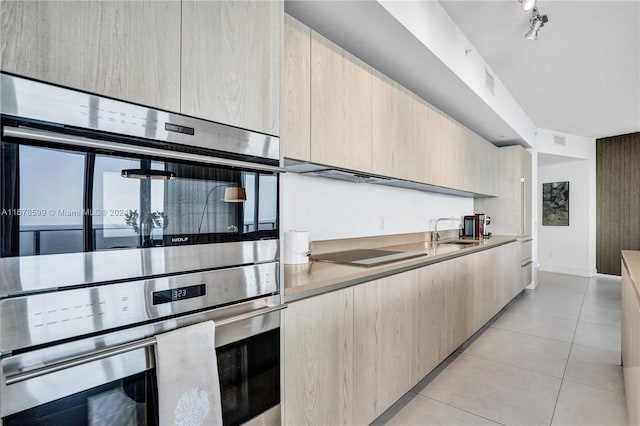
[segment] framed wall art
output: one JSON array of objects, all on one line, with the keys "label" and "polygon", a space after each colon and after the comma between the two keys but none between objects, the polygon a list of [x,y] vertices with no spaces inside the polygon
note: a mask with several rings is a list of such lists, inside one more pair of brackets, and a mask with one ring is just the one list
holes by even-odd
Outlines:
[{"label": "framed wall art", "polygon": [[543,196],[542,226],[569,226],[569,181],[561,182],[543,183],[542,198]]}]

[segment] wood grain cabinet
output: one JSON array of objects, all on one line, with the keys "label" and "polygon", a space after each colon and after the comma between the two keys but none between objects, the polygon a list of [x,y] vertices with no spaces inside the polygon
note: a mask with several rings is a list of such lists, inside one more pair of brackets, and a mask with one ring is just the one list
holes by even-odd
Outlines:
[{"label": "wood grain cabinet", "polygon": [[283,425],[351,425],[354,421],[353,413],[354,403],[353,383],[354,377],[354,288],[348,288],[288,304],[282,315],[283,410]]},{"label": "wood grain cabinet", "polygon": [[335,166],[359,171],[370,172],[372,168],[371,147],[371,110],[372,76],[370,67],[366,64],[317,33],[312,32],[311,59],[311,162]]},{"label": "wood grain cabinet", "polygon": [[445,301],[447,286],[450,284],[448,262],[441,262],[419,269],[417,277],[417,288],[414,326],[415,330],[414,347],[414,371],[413,382],[417,383],[450,354],[446,340],[446,322],[447,324]]},{"label": "wood grain cabinet", "polygon": [[279,127],[282,31],[284,15],[282,1],[188,1],[182,1],[182,30],[181,109],[182,113],[273,135],[279,135]]},{"label": "wood grain cabinet", "polygon": [[433,107],[416,95],[294,19],[288,16],[285,20],[284,44],[283,120],[281,133],[284,145],[284,157],[304,161],[375,174],[490,196],[498,195],[498,151],[493,145]]},{"label": "wood grain cabinet", "polygon": [[[632,260],[634,252],[626,251],[622,253],[625,258],[622,262],[622,315],[621,346],[623,370],[628,420],[629,425],[640,425],[640,297],[637,286],[638,281],[634,282],[632,278],[632,274],[625,260]],[[635,255],[636,262],[640,260],[640,256]]]},{"label": "wood grain cabinet", "polygon": [[444,186],[444,184],[441,173],[442,168],[441,155],[441,113],[425,101],[414,95],[413,118],[416,144],[421,147],[422,152],[417,151],[414,160],[422,165],[422,173],[420,179],[421,182],[429,183],[433,185]]},{"label": "wood grain cabinet", "polygon": [[456,134],[455,124],[453,120],[444,114],[440,113],[440,146],[439,159],[441,166],[440,172],[439,185],[450,188],[454,187],[456,180],[455,175],[456,171],[455,167],[456,161],[455,157],[457,150],[455,139]]},{"label": "wood grain cabinet", "polygon": [[492,219],[491,227],[493,234],[531,236],[532,221],[531,216],[531,192],[532,188],[531,177],[531,154],[519,144],[514,146],[502,147],[498,149],[499,157],[499,169],[500,173],[498,196],[493,198],[476,198],[475,203],[475,211],[490,215]]},{"label": "wood grain cabinet", "polygon": [[311,85],[310,63],[311,59],[311,29],[288,15],[285,15],[284,32],[284,40],[282,102],[281,143],[284,157],[305,161],[311,161],[310,129],[311,111],[310,107]]},{"label": "wood grain cabinet", "polygon": [[472,189],[474,193],[490,196],[498,196],[499,166],[499,155],[497,147],[471,131],[471,138],[474,144],[474,150],[472,170],[472,181],[475,183]]},{"label": "wood grain cabinet", "polygon": [[0,6],[2,50],[0,64],[2,71],[8,72],[86,91],[172,111],[180,111],[180,2],[168,1],[118,1],[98,2],[76,1],[1,1]]},{"label": "wood grain cabinet", "polygon": [[372,172],[379,174],[414,181],[419,181],[423,179],[421,147],[416,141],[413,117],[414,102],[412,93],[389,78],[373,70],[372,81]]},{"label": "wood grain cabinet", "polygon": [[355,419],[358,424],[369,424],[413,386],[413,376],[414,313],[418,272],[414,270],[356,286],[354,290],[354,331],[355,343],[354,347],[355,367]]},{"label": "wood grain cabinet", "polygon": [[474,330],[474,322],[476,306],[474,306],[475,276],[475,268],[476,254],[459,257],[447,262],[449,281],[448,279],[445,297],[445,314],[446,322],[445,326],[446,346],[446,353],[451,353],[473,334]]},{"label": "wood grain cabinet", "polygon": [[479,329],[518,293],[519,241],[361,284],[345,289],[291,303],[283,313],[283,409],[285,425],[323,425],[368,424],[372,422]]},{"label": "wood grain cabinet", "polygon": [[480,252],[475,255],[477,272],[475,275],[475,282],[473,295],[475,308],[474,313],[474,332],[481,328],[484,324],[496,314],[501,307],[494,302],[494,298],[499,291],[499,287],[508,287],[500,281],[500,269],[506,261],[500,257],[502,249],[500,247],[493,249]]},{"label": "wood grain cabinet", "polygon": [[471,176],[473,173],[474,154],[473,149],[474,145],[470,139],[470,131],[452,119],[453,132],[452,147],[452,157],[453,161],[451,165],[453,175],[452,178],[452,187],[459,190],[472,192],[471,183]]}]

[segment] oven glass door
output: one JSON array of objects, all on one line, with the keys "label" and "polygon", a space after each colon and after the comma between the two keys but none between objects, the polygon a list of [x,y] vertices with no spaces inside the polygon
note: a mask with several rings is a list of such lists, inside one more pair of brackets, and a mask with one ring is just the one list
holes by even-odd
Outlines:
[{"label": "oven glass door", "polygon": [[[158,394],[156,372],[153,368],[146,371],[40,405],[6,417],[2,419],[3,426],[44,425],[124,425],[137,426],[158,424]],[[220,384],[223,425],[241,425],[280,403],[280,339],[279,328],[265,332],[216,348]]]},{"label": "oven glass door", "polygon": [[116,381],[15,414],[2,419],[4,426],[45,425],[90,425],[94,426],[103,425],[152,426],[157,425],[157,396],[154,369]]},{"label": "oven glass door", "polygon": [[35,146],[30,144],[3,140],[0,147],[0,257],[65,253],[113,249],[214,243],[278,238],[277,174],[217,166],[102,153],[68,147]]}]

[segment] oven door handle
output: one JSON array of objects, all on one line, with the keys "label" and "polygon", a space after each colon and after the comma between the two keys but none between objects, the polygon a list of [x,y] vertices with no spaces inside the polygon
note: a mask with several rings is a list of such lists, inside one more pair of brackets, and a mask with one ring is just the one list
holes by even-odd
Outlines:
[{"label": "oven door handle", "polygon": [[[98,351],[92,353],[87,355],[64,360],[42,367],[28,371],[11,375],[6,378],[6,386],[10,385],[81,365],[140,349],[151,347],[156,345],[156,337],[148,338]],[[223,319],[215,322],[217,328],[241,321],[283,310],[288,306],[283,304],[259,309],[246,313]]]},{"label": "oven door handle", "polygon": [[223,158],[160,149],[94,139],[49,131],[23,127],[5,126],[3,129],[3,136],[51,143],[62,144],[86,148],[122,152],[133,154],[150,156],[157,156],[162,158],[197,162],[216,165],[277,173],[281,173],[286,172],[284,168],[256,163],[251,163]]}]

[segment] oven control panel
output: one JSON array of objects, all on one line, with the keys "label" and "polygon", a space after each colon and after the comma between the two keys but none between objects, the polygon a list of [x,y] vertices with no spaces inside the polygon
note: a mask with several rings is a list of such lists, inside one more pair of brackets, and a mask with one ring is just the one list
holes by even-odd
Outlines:
[{"label": "oven control panel", "polygon": [[0,352],[5,353],[29,347],[133,325],[162,318],[244,301],[256,297],[278,294],[278,262],[267,263],[195,273],[191,273],[72,289],[50,293],[28,295],[0,300]]}]

